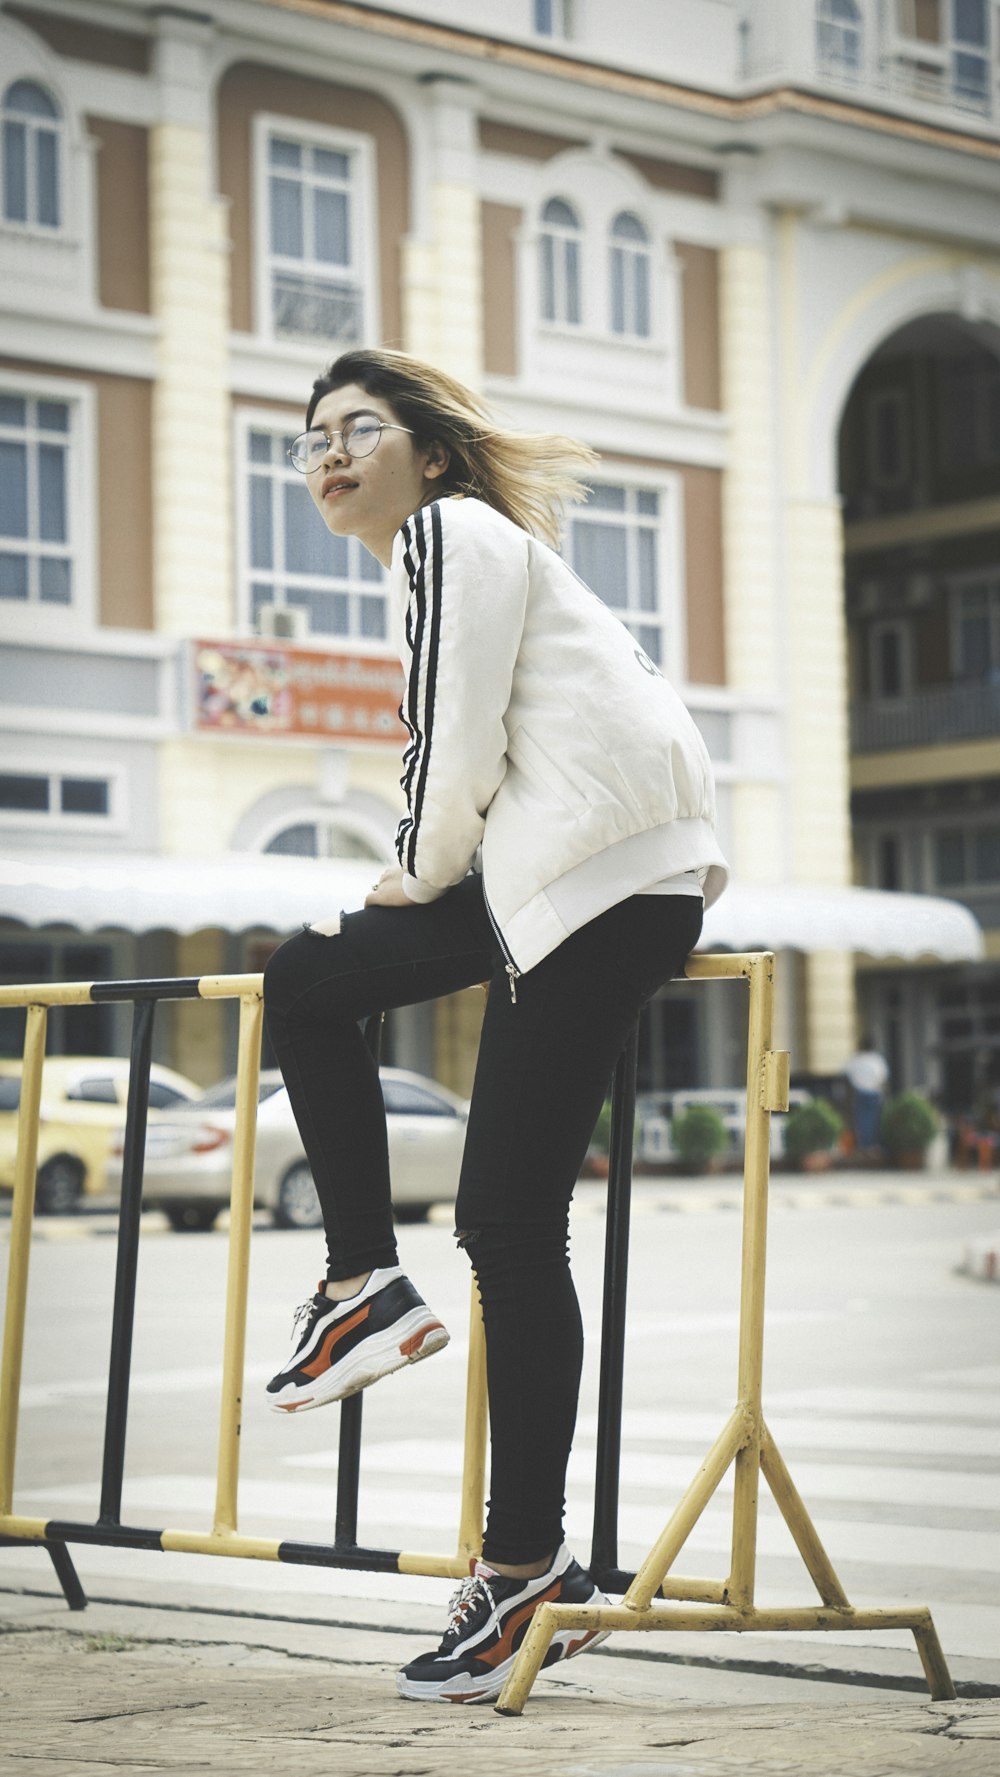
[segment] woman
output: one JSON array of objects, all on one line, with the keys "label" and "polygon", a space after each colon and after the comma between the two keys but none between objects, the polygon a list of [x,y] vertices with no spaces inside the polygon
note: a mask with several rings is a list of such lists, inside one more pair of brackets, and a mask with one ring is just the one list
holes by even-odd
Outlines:
[{"label": "woman", "polygon": [[[264,975],[268,1024],[322,1204],[329,1251],[326,1280],[299,1314],[291,1357],[268,1386],[273,1407],[291,1413],[340,1399],[445,1345],[449,1337],[396,1262],[381,1088],[358,1023],[370,1014],[490,981],[456,1209],[457,1240],[469,1253],[484,1308],[492,1446],[491,1494],[482,1560],[455,1597],[442,1645],[399,1673],[402,1696],[464,1702],[497,1697],[538,1602],[585,1602],[600,1596],[561,1542],[564,1488],[581,1372],[583,1331],[567,1258],[568,1205],[615,1062],[642,1006],[683,965],[701,930],[703,902],[720,894],[728,873],[714,834],[714,794],[709,756],[685,707],[632,637],[552,549],[564,502],[580,497],[593,454],[569,439],[501,431],[467,389],[431,367],[396,352],[351,351],[315,384],[303,434],[290,450],[331,533],[356,536],[389,571],[389,607],[407,684],[400,710],[409,734],[402,781],[407,811],[397,830],[398,864],[385,871],[361,911],[304,931],[277,950]],[[598,1638],[556,1635],[549,1660],[567,1657]]]}]

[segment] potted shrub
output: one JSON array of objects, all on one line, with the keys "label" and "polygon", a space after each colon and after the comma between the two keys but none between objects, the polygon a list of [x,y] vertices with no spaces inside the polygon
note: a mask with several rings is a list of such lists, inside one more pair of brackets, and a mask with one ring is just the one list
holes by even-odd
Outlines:
[{"label": "potted shrub", "polygon": [[[609,1173],[612,1106],[610,1096],[603,1104],[588,1147],[584,1170],[587,1176],[607,1178]],[[638,1141],[639,1125],[637,1116],[633,1134],[633,1152]]]},{"label": "potted shrub", "polygon": [[925,1165],[926,1152],[939,1127],[939,1120],[935,1111],[926,1098],[909,1090],[886,1102],[882,1112],[880,1132],[882,1144],[892,1159],[893,1164],[901,1168],[920,1169]]},{"label": "potted shrub", "polygon": [[680,1160],[687,1171],[706,1172],[713,1160],[724,1151],[728,1144],[728,1135],[726,1126],[719,1112],[711,1106],[692,1104],[673,1120],[671,1127],[671,1138]]},{"label": "potted shrub", "polygon": [[802,1167],[808,1170],[822,1170],[832,1165],[833,1149],[843,1130],[843,1120],[829,1100],[819,1098],[798,1106],[789,1113],[785,1127],[784,1146],[785,1156],[794,1167]]}]

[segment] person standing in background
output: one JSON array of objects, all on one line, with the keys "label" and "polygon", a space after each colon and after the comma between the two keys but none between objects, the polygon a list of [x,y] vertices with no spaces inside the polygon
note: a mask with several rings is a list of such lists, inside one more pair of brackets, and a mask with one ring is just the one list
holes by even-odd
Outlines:
[{"label": "person standing in background", "polygon": [[858,1051],[846,1065],[845,1072],[852,1089],[853,1105],[853,1123],[856,1151],[860,1153],[871,1153],[879,1148],[879,1133],[882,1104],[889,1073],[887,1062],[877,1048],[873,1037],[867,1032],[863,1037]]}]

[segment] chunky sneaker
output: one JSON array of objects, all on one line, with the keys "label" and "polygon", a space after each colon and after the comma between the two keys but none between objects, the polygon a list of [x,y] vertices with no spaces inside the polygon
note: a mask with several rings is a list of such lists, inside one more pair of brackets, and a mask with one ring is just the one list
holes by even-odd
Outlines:
[{"label": "chunky sneaker", "polygon": [[315,1295],[297,1310],[293,1324],[293,1354],[266,1387],[270,1406],[275,1411],[289,1413],[313,1408],[351,1396],[395,1370],[433,1354],[449,1343],[449,1335],[399,1267],[374,1269],[365,1285],[347,1301],[335,1302],[326,1296],[322,1280]]},{"label": "chunky sneaker", "polygon": [[[527,1580],[502,1577],[480,1560],[473,1565],[470,1579],[464,1581],[449,1604],[450,1620],[438,1651],[415,1658],[397,1674],[397,1690],[404,1699],[472,1703],[495,1700],[503,1688],[537,1607],[543,1603],[603,1604],[608,1602],[563,1544],[548,1571]],[[606,1639],[607,1631],[560,1630],[555,1633],[543,1663],[546,1668]]]}]

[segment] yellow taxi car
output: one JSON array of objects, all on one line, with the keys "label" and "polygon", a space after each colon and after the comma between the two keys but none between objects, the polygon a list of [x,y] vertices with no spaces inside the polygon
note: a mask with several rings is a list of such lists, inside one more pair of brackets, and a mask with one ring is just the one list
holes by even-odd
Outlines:
[{"label": "yellow taxi car", "polygon": [[[123,1057],[47,1057],[44,1064],[39,1129],[36,1210],[43,1214],[67,1213],[75,1208],[84,1195],[107,1190],[107,1169],[114,1138],[125,1126],[130,1061]],[[0,1061],[0,1191],[13,1189],[22,1064],[19,1060]],[[202,1089],[186,1077],[154,1062],[150,1071],[149,1117],[152,1124],[163,1114],[200,1098]]]}]

